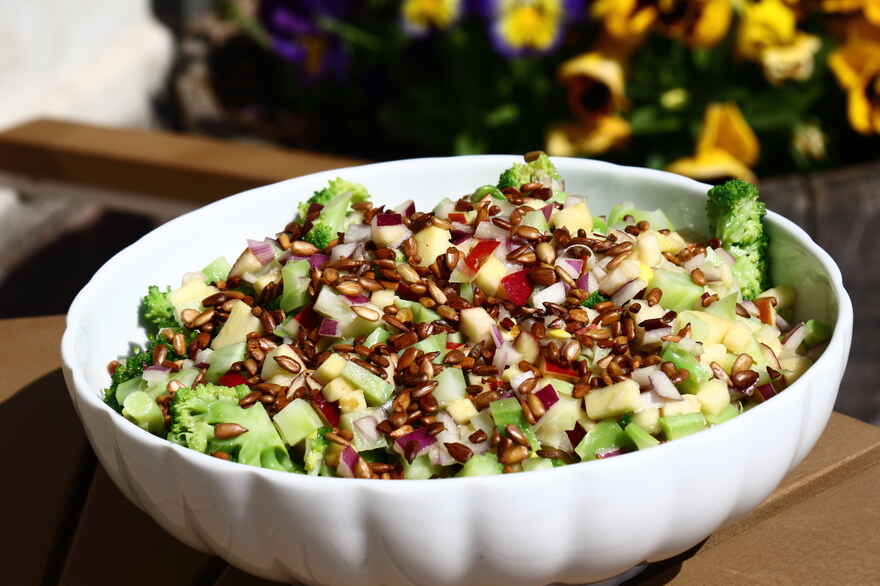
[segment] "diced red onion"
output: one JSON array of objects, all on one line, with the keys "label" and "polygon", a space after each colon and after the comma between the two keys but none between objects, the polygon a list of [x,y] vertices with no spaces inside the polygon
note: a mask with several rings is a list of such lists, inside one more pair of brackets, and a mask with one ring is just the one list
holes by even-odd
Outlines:
[{"label": "diced red onion", "polygon": [[491,222],[480,222],[477,226],[473,236],[478,239],[503,241],[509,236],[509,232],[496,226]]},{"label": "diced red onion", "polygon": [[630,376],[634,381],[638,383],[641,389],[646,389],[651,387],[650,375],[659,370],[659,365],[653,365],[634,369],[630,374]]},{"label": "diced red onion", "polygon": [[460,232],[465,233],[469,235],[473,234],[474,230],[473,226],[467,223],[457,222],[451,222],[451,232]]},{"label": "diced red onion", "polygon": [[606,270],[602,266],[596,265],[598,266],[593,267],[591,271],[592,275],[596,282],[596,286],[598,291],[598,283],[604,279],[608,274]]},{"label": "diced red onion", "polygon": [[267,242],[248,239],[247,244],[248,248],[262,265],[265,265],[275,259],[275,253],[272,245]]},{"label": "diced red onion", "polygon": [[715,251],[724,263],[731,267],[735,264],[735,260],[733,256],[727,251],[723,248],[716,248]]},{"label": "diced red onion", "polygon": [[642,340],[643,345],[649,345],[661,343],[664,336],[672,335],[672,327],[666,327],[664,328],[659,328],[645,331]]},{"label": "diced red onion", "polygon": [[358,463],[360,456],[356,450],[350,446],[346,446],[339,458],[339,462],[337,468],[337,474],[342,477],[353,478],[354,476],[354,471]]},{"label": "diced red onion", "polygon": [[434,210],[435,216],[442,219],[447,219],[449,214],[455,210],[455,203],[448,199],[444,199]]},{"label": "diced red onion", "polygon": [[663,398],[677,400],[681,400],[682,398],[681,394],[666,374],[661,369],[649,376],[654,391]]},{"label": "diced red onion", "polygon": [[457,462],[450,454],[442,442],[438,442],[428,448],[427,452],[428,458],[432,465],[439,466],[448,466],[457,463]]},{"label": "diced red onion", "polygon": [[775,320],[775,324],[777,328],[782,333],[788,332],[791,328],[791,325],[780,315],[776,312]]},{"label": "diced red onion", "polygon": [[523,372],[522,373],[512,378],[510,382],[512,388],[517,389],[527,380],[536,376],[531,370]]},{"label": "diced red onion", "polygon": [[691,258],[683,264],[683,268],[689,273],[698,268],[702,267],[706,261],[706,255],[703,253],[701,253]]},{"label": "diced red onion", "polygon": [[559,399],[557,392],[552,385],[549,384],[533,394],[539,399],[546,410],[550,409]]},{"label": "diced red onion", "polygon": [[493,359],[493,365],[497,368],[499,372],[503,371],[506,366],[514,362],[518,362],[522,355],[514,348],[512,343],[506,340],[500,347],[496,349]]},{"label": "diced red onion", "polygon": [[572,446],[576,447],[586,435],[586,432],[579,422],[576,422],[574,428],[565,432]]},{"label": "diced red onion", "polygon": [[377,429],[378,422],[374,416],[370,415],[358,419],[353,422],[353,426],[358,433],[369,443],[375,442],[378,438],[378,433]]},{"label": "diced red onion", "polygon": [[806,337],[807,333],[807,329],[803,323],[799,323],[790,330],[782,340],[782,346],[783,352],[794,354]]},{"label": "diced red onion", "polygon": [[546,220],[549,221],[552,214],[554,210],[554,206],[551,204],[544,206],[541,210]]},{"label": "diced red onion", "polygon": [[616,305],[621,306],[633,299],[638,293],[647,287],[647,283],[641,279],[634,279],[621,286],[613,295],[611,301]]},{"label": "diced red onion", "polygon": [[762,402],[767,400],[771,398],[778,393],[771,383],[766,383],[756,387],[751,395],[756,398]]},{"label": "diced red onion", "polygon": [[411,442],[416,442],[418,449],[412,454],[413,458],[419,455],[436,442],[436,438],[428,433],[426,428],[419,428],[397,439],[395,443],[395,449],[402,455],[406,456],[406,446]]},{"label": "diced red onion", "polygon": [[356,242],[347,242],[333,247],[331,251],[330,259],[336,261],[345,258],[349,258],[353,256],[355,251],[359,244]]},{"label": "diced red onion", "polygon": [[608,449],[601,449],[596,452],[596,459],[606,459],[617,456],[622,455],[625,451],[621,448],[612,448]]},{"label": "diced red onion", "polygon": [[169,368],[162,366],[148,366],[143,370],[142,378],[149,384],[155,384],[164,381],[170,371]]},{"label": "diced red onion", "polygon": [[456,246],[463,243],[471,237],[471,232],[469,232],[458,230],[452,230],[450,234],[451,238],[451,243]]},{"label": "diced red onion", "polygon": [[415,206],[413,200],[407,200],[393,209],[406,217],[411,217],[415,212]]},{"label": "diced red onion", "polygon": [[533,293],[533,306],[540,309],[544,309],[544,303],[548,302],[557,304],[561,304],[565,301],[566,292],[564,284],[561,280],[536,293]]},{"label": "diced red onion", "polygon": [[715,282],[720,281],[724,278],[724,273],[722,268],[711,263],[705,262],[701,267],[701,271],[708,282]]},{"label": "diced red onion", "polygon": [[391,212],[383,212],[376,215],[375,219],[376,221],[376,226],[380,227],[385,226],[397,226],[403,224],[401,213]]},{"label": "diced red onion", "polygon": [[360,224],[352,224],[347,229],[344,236],[344,242],[347,243],[363,242],[369,240],[371,237],[371,225],[362,223]]},{"label": "diced red onion", "polygon": [[317,253],[308,257],[308,261],[311,267],[316,268],[320,268],[329,261],[329,257],[326,255],[321,253]]},{"label": "diced red onion", "polygon": [[357,295],[353,296],[343,296],[350,304],[355,305],[362,305],[370,302],[370,298],[363,295]]},{"label": "diced red onion", "polygon": [[583,264],[583,261],[579,259],[575,259],[558,257],[554,264],[567,272],[573,279],[577,279],[580,275]]},{"label": "diced red onion", "polygon": [[503,336],[499,326],[493,323],[491,327],[491,332],[492,338],[496,348],[500,348],[504,342]]},{"label": "diced red onion", "polygon": [[336,337],[340,337],[340,328],[339,323],[335,320],[327,318],[324,318],[321,323],[319,330],[319,335],[323,336]]}]

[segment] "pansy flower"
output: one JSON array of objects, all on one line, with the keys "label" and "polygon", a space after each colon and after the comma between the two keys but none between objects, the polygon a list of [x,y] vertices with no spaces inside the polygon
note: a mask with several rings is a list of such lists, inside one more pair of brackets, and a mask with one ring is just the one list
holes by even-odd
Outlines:
[{"label": "pansy flower", "polygon": [[284,59],[301,65],[306,78],[312,79],[337,72],[345,66],[345,57],[341,40],[322,29],[321,20],[328,17],[341,19],[347,11],[348,2],[340,0],[331,1],[303,0],[262,0],[259,5],[258,14],[259,21],[268,35],[273,51]]},{"label": "pansy flower", "polygon": [[606,151],[622,144],[631,134],[629,124],[616,114],[628,104],[624,94],[624,74],[622,62],[599,51],[592,51],[569,60],[561,65],[558,72],[559,81],[566,87],[568,107],[576,121],[572,123],[557,125],[550,129],[546,138],[546,148],[550,154],[559,156],[592,155]]},{"label": "pansy flower", "polygon": [[863,22],[850,29],[846,43],[829,57],[829,64],[842,88],[847,92],[848,102],[848,116],[852,127],[858,132],[864,134],[880,134],[880,27],[873,27]]},{"label": "pansy flower", "polygon": [[458,21],[462,12],[463,0],[403,0],[401,7],[401,16],[405,31],[414,36],[421,36],[432,30],[447,30]]},{"label": "pansy flower", "polygon": [[717,180],[731,178],[736,178],[754,182],[755,177],[750,168],[757,162],[759,151],[758,139],[737,106],[732,103],[717,103],[708,105],[698,140],[695,156],[678,159],[668,166],[667,170],[699,180]]},{"label": "pansy flower", "polygon": [[556,48],[562,40],[567,25],[584,15],[584,6],[582,0],[487,0],[482,7],[489,21],[490,32],[493,43],[498,51],[506,56],[513,57],[534,54],[545,54]]}]

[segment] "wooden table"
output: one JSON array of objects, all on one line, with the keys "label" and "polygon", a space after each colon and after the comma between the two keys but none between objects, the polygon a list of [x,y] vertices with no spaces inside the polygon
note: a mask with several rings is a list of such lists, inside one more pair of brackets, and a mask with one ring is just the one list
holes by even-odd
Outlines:
[{"label": "wooden table", "polygon": [[[120,494],[95,459],[71,405],[59,367],[58,345],[64,325],[62,316],[0,320],[0,339],[14,341],[0,357],[0,444],[5,447],[5,465],[9,473],[0,484],[7,536],[0,551],[4,584],[62,586],[121,584],[128,586],[266,586],[270,584],[229,567],[222,560],[201,554],[174,540]],[[876,497],[880,479],[880,429],[836,413],[813,452],[767,501],[745,519],[719,531],[698,547],[674,559],[653,565],[630,583],[694,585],[743,583],[770,584],[880,584],[880,500]]]}]

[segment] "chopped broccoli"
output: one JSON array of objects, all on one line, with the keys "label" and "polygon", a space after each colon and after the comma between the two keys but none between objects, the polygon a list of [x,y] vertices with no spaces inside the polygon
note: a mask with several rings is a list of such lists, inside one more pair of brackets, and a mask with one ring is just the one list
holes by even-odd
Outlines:
[{"label": "chopped broccoli", "polygon": [[123,362],[119,364],[111,377],[111,386],[104,391],[104,400],[110,407],[119,412],[122,412],[122,407],[118,402],[116,398],[116,391],[118,386],[122,383],[142,375],[144,368],[152,363],[152,356],[150,352],[137,350]]},{"label": "chopped broccoli", "polygon": [[323,251],[331,241],[337,238],[337,232],[345,232],[347,218],[352,198],[351,193],[344,193],[329,202],[323,209],[304,239]]},{"label": "chopped broccoli", "polygon": [[165,293],[156,286],[149,286],[147,295],[143,298],[140,308],[141,317],[146,324],[148,331],[154,333],[166,327],[177,329],[180,327],[175,316],[175,310],[168,297],[170,291],[169,287]]},{"label": "chopped broccoli", "polygon": [[546,154],[542,153],[536,159],[523,163],[516,163],[501,174],[497,187],[501,189],[509,187],[518,188],[524,184],[532,182],[538,182],[553,189],[554,194],[562,190],[562,178],[555,166]]},{"label": "chopped broccoli", "polygon": [[300,204],[299,209],[299,218],[304,219],[311,204],[316,203],[326,207],[333,200],[339,196],[345,194],[351,195],[351,203],[356,203],[368,200],[370,196],[365,186],[361,184],[348,181],[341,178],[337,178],[333,180],[330,180],[328,186],[320,190],[316,191],[310,199]]},{"label": "chopped broccoli", "polygon": [[596,305],[602,302],[608,301],[608,298],[603,295],[598,291],[595,291],[587,297],[582,303],[582,306],[589,308],[592,308]]},{"label": "chopped broccoli", "polygon": [[[280,436],[262,404],[258,402],[247,408],[239,407],[239,400],[251,392],[247,386],[226,387],[210,384],[204,384],[191,388],[182,388],[177,391],[170,405],[171,424],[168,436],[170,441],[204,453],[224,452],[237,462],[281,471],[294,472],[297,468],[292,461]],[[248,430],[235,437],[224,439],[215,438],[215,423],[235,423]]]},{"label": "chopped broccoli", "polygon": [[759,199],[758,189],[752,184],[739,180],[731,180],[708,191],[707,214],[711,232],[736,259],[733,271],[744,299],[753,299],[769,286],[767,245],[768,241],[761,218],[766,214],[766,207]]}]

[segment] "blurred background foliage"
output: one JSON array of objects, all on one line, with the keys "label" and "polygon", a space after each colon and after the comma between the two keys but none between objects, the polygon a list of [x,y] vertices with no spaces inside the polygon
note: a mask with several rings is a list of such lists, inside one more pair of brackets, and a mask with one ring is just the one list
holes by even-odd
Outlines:
[{"label": "blurred background foliage", "polygon": [[189,32],[189,44],[202,43],[202,49],[190,52],[204,68],[180,67],[178,89],[199,70],[215,105],[210,125],[189,105],[179,124],[251,135],[294,146],[375,159],[471,153],[516,153],[544,147],[551,154],[595,157],[623,163],[664,168],[706,180],[822,169],[876,157],[880,151],[880,6],[879,0],[439,0],[261,0],[227,0],[217,3],[209,24],[203,21]]}]

